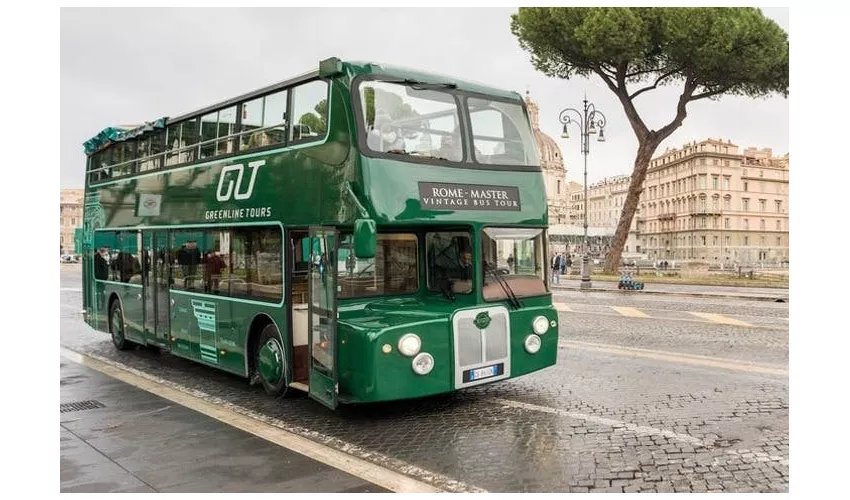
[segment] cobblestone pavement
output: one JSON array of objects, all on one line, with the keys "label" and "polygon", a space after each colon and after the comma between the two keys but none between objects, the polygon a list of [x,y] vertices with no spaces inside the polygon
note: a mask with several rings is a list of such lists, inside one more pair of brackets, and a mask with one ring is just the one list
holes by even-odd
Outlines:
[{"label": "cobblestone pavement", "polygon": [[[557,366],[521,378],[421,400],[343,407],[333,413],[304,396],[277,400],[267,398],[259,388],[249,388],[244,380],[169,355],[143,350],[116,352],[107,335],[92,331],[78,317],[80,298],[76,283],[63,277],[60,305],[62,346],[155,375],[170,384],[179,384],[306,437],[452,491],[543,492],[725,491],[730,492],[787,492],[789,480],[788,449],[788,354],[787,303],[655,296],[612,300],[600,298],[605,293],[556,296],[566,308],[561,314],[561,348]],[[717,317],[737,319],[753,326],[719,323]],[[634,311],[612,307],[645,310],[648,317],[634,316]],[[758,371],[767,366],[781,369],[779,374]],[[692,312],[707,313],[710,320],[693,316]]]}]

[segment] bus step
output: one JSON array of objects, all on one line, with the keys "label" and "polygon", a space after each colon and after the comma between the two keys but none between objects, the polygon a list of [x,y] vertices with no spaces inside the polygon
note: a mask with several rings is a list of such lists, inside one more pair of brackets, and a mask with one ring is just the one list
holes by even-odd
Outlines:
[{"label": "bus step", "polygon": [[297,389],[304,392],[309,392],[309,389],[307,385],[303,383],[299,382],[291,382],[288,386]]}]

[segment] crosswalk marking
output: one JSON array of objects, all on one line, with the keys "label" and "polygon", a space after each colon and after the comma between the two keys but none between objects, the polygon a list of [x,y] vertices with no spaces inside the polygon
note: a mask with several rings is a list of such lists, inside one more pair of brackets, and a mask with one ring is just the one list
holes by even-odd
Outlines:
[{"label": "crosswalk marking", "polygon": [[709,321],[711,322],[739,326],[744,326],[748,327],[753,326],[746,322],[725,316],[718,314],[711,313],[697,312],[688,311],[690,314]]},{"label": "crosswalk marking", "polygon": [[649,318],[650,316],[638,309],[630,307],[611,306],[612,309],[624,316],[633,317],[645,318]]}]

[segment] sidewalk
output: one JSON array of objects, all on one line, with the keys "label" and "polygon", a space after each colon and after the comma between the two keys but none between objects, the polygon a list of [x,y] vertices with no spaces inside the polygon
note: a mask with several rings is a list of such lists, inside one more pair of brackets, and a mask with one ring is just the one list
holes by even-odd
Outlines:
[{"label": "sidewalk", "polygon": [[60,357],[60,492],[247,492],[331,493],[352,492],[367,493],[388,491],[381,487],[184,407],[84,366]]},{"label": "sidewalk", "polygon": [[[588,292],[614,292],[626,294],[663,294],[702,297],[728,297],[743,298],[755,300],[778,301],[789,302],[789,288],[742,287],[702,285],[646,283],[644,290],[634,291],[617,289],[618,281],[591,281],[591,289],[581,289],[581,279],[577,276],[561,276],[560,284],[555,283],[551,284],[553,290],[580,290]],[[634,278],[640,282],[639,277]]]}]

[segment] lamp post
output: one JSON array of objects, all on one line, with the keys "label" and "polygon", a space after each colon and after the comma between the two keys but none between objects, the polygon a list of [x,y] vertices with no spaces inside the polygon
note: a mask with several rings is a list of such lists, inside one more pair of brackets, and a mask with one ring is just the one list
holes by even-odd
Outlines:
[{"label": "lamp post", "polygon": [[581,281],[580,288],[591,288],[591,283],[588,244],[588,193],[587,170],[587,160],[589,152],[590,135],[596,135],[598,126],[598,142],[605,142],[604,129],[606,122],[605,115],[596,109],[594,103],[589,103],[585,95],[582,111],[572,108],[563,109],[559,115],[559,120],[563,125],[562,138],[569,138],[568,126],[573,123],[579,126],[581,137],[581,151],[584,157],[584,229],[583,246],[584,254],[582,258]]}]

